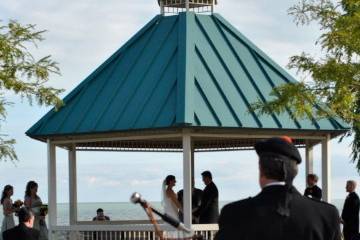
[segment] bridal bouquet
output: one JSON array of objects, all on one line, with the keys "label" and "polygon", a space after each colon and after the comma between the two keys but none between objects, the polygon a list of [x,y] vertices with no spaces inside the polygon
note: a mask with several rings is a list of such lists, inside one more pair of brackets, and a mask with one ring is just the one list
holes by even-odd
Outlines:
[{"label": "bridal bouquet", "polygon": [[48,212],[48,205],[46,204],[44,204],[40,206],[40,216],[46,216]]},{"label": "bridal bouquet", "polygon": [[18,209],[19,208],[24,204],[23,201],[19,200],[17,200],[13,203],[12,207],[13,205],[13,208]]},{"label": "bridal bouquet", "polygon": [[23,201],[19,200],[15,200],[17,201],[13,202],[12,206],[14,210],[16,217],[17,215],[17,214],[19,211],[20,207],[24,204]]}]

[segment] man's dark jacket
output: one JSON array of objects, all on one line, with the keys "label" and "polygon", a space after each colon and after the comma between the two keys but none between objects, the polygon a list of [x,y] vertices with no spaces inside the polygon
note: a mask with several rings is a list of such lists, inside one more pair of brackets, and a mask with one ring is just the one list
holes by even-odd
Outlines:
[{"label": "man's dark jacket", "polygon": [[294,187],[292,189],[290,206],[290,216],[286,217],[279,215],[277,211],[279,202],[282,202],[285,191],[285,186],[268,186],[263,189],[262,192],[253,198],[246,199],[226,205],[222,210],[219,221],[219,231],[216,236],[215,240],[340,240],[340,228],[339,215],[337,209],[332,205],[322,202],[310,199],[301,195]]},{"label": "man's dark jacket", "polygon": [[38,230],[31,228],[29,228],[23,224],[19,224],[19,225],[11,229],[7,230],[3,232],[3,240],[39,240],[39,236],[40,234]]},{"label": "man's dark jacket", "polygon": [[345,240],[350,240],[359,233],[359,209],[360,203],[358,195],[354,192],[353,192],[348,195],[348,196],[345,201],[343,209],[342,214],[341,216],[344,222],[344,226],[343,231]]},{"label": "man's dark jacket", "polygon": [[199,208],[195,213],[196,216],[199,216],[199,223],[202,224],[213,223],[217,223],[219,217],[219,213],[218,190],[216,186],[213,182],[211,182],[204,188],[201,200],[201,204]]},{"label": "man's dark jacket", "polygon": [[321,200],[322,198],[322,190],[316,185],[312,186],[314,187],[308,187],[305,189],[304,196],[313,198],[313,199],[317,200]]}]

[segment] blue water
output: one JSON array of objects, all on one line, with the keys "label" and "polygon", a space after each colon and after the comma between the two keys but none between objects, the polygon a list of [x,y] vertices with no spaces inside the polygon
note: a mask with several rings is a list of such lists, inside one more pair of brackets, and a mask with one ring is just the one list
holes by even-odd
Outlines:
[{"label": "blue water", "polygon": [[[141,207],[128,202],[121,202],[117,203],[79,203],[78,208],[78,217],[79,221],[91,221],[96,214],[96,210],[99,208],[104,208],[105,215],[109,216],[111,220],[117,221],[126,220],[147,220],[147,216]],[[65,203],[60,203],[62,204],[58,204],[58,225],[69,225],[69,204]],[[342,207],[345,200],[337,199],[333,200],[333,204],[337,207],[341,214]],[[162,210],[161,204],[158,202],[154,202],[150,204],[157,209]],[[220,202],[220,208],[221,208],[229,202]],[[0,216],[0,221],[2,221],[3,215]]]}]

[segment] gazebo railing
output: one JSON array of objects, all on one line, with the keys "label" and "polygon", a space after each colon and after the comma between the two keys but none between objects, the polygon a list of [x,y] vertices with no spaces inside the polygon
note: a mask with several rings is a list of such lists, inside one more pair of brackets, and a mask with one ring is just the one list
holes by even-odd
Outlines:
[{"label": "gazebo railing", "polygon": [[[56,226],[51,228],[50,235],[50,240],[155,240],[159,239],[156,236],[152,225],[148,224],[142,225],[85,225],[63,226]],[[201,235],[204,240],[213,240],[218,229],[218,224],[200,224],[198,225],[193,225],[193,230],[196,235]],[[165,231],[167,230],[172,231],[166,226],[162,224],[161,229]]]}]

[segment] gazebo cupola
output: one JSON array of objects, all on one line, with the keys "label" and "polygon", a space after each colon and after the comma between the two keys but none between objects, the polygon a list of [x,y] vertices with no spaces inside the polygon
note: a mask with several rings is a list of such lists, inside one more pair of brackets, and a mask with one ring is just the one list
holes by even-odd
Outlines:
[{"label": "gazebo cupola", "polygon": [[158,3],[160,7],[162,15],[167,14],[173,14],[186,11],[193,11],[199,13],[213,13],[214,9],[214,5],[218,4],[217,3],[217,0],[158,0]]}]

